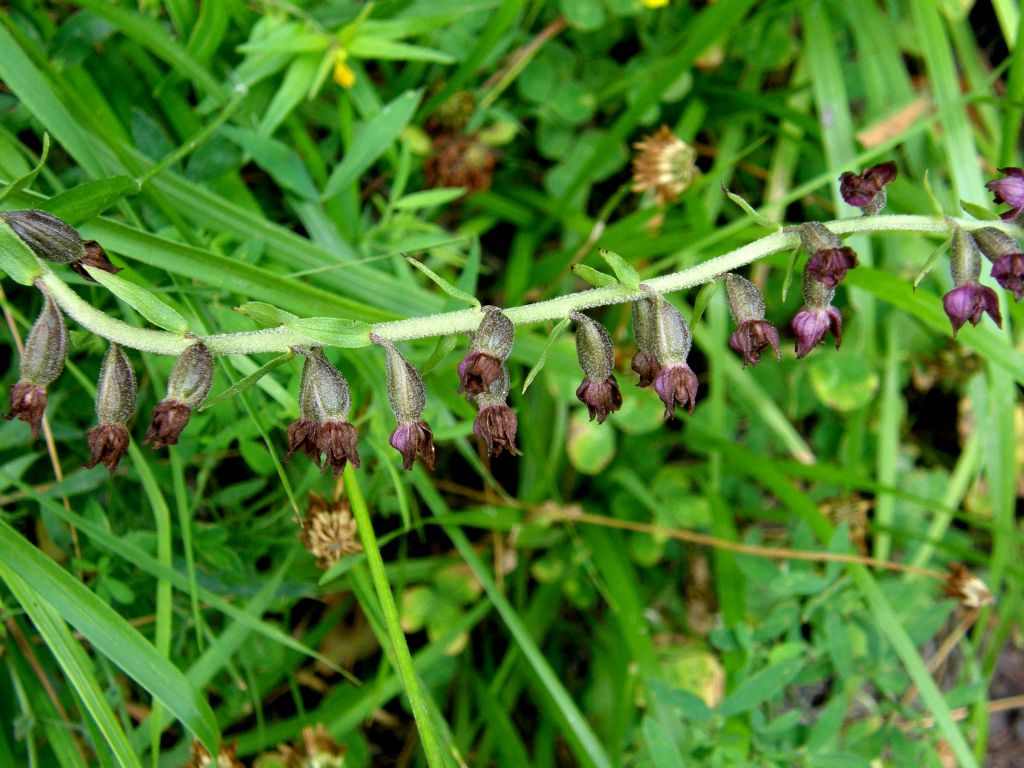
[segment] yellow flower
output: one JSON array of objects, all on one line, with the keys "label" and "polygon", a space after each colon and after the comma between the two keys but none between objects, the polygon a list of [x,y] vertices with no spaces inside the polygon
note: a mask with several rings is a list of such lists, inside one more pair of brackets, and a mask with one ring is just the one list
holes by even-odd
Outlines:
[{"label": "yellow flower", "polygon": [[640,0],[646,7],[654,9],[655,8],[659,8],[667,6],[670,0]]},{"label": "yellow flower", "polygon": [[347,65],[346,61],[348,56],[345,50],[339,48],[336,52],[335,57],[335,62],[333,74],[333,79],[338,85],[347,89],[353,87],[356,80],[356,76],[353,70]]}]

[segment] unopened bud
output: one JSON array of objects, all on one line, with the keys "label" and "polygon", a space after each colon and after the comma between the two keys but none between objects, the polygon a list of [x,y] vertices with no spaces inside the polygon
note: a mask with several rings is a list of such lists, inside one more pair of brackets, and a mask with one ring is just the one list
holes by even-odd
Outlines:
[{"label": "unopened bud", "polygon": [[426,421],[421,418],[425,405],[425,388],[421,375],[390,342],[375,334],[370,334],[371,341],[385,347],[387,384],[390,407],[399,423],[390,437],[389,444],[403,456],[403,469],[411,470],[415,460],[418,456],[426,467],[432,471],[436,462],[436,454],[432,433]]},{"label": "unopened bud", "polygon": [[357,448],[358,436],[355,429],[348,421],[351,400],[349,386],[342,374],[328,362],[320,347],[310,350],[298,350],[306,356],[301,376],[299,400],[300,418],[288,426],[289,449],[285,458],[289,459],[297,451],[301,450],[320,468],[324,467],[320,455],[326,455],[326,462],[331,465],[336,478],[348,462],[358,469],[360,462]]},{"label": "unopened bud", "polygon": [[621,409],[622,399],[617,382],[613,374],[614,362],[614,352],[609,334],[603,326],[581,313],[573,312],[569,315],[577,325],[576,334],[577,354],[580,365],[586,377],[576,390],[576,397],[587,406],[591,421],[596,419],[600,425],[609,414]]},{"label": "unopened bud", "polygon": [[1020,301],[1024,296],[1024,255],[1014,238],[992,227],[985,227],[974,231],[972,235],[978,247],[992,264],[991,276],[1005,289],[1013,293],[1015,301]]},{"label": "unopened bud", "polygon": [[101,246],[94,241],[83,241],[78,231],[59,218],[47,212],[36,210],[0,212],[0,216],[31,249],[39,258],[52,263],[67,264],[80,275],[91,281],[91,277],[83,268],[83,264],[114,273],[121,271],[112,265]]},{"label": "unopened bud", "polygon": [[38,436],[47,401],[46,387],[58,377],[63,369],[66,357],[68,336],[63,317],[55,302],[43,291],[44,304],[41,312],[31,329],[25,343],[20,366],[20,378],[9,394],[10,410],[3,418],[9,420],[15,417],[29,424],[34,438]]},{"label": "unopened bud", "polygon": [[997,294],[991,288],[980,284],[981,258],[975,239],[958,226],[954,225],[951,253],[950,267],[954,288],[943,296],[943,307],[951,323],[954,339],[962,326],[968,322],[975,326],[979,324],[986,311],[998,326],[1002,326]]},{"label": "unopened bud", "polygon": [[119,345],[111,344],[103,360],[97,385],[96,412],[99,424],[87,431],[86,437],[91,453],[91,459],[85,464],[86,469],[94,467],[99,463],[103,463],[112,475],[128,448],[130,441],[129,434],[125,426],[134,414],[137,396],[135,376],[130,363]]},{"label": "unopened bud", "polygon": [[44,304],[41,312],[31,329],[27,337],[20,366],[20,378],[36,386],[46,387],[58,377],[63,369],[67,354],[68,335],[63,316],[59,308],[44,290],[43,294]]},{"label": "unopened bud", "polygon": [[656,299],[645,297],[632,303],[632,318],[634,334],[637,345],[637,351],[634,355],[631,364],[631,369],[640,376],[636,386],[645,387],[650,386],[660,369],[656,352]]},{"label": "unopened bud", "polygon": [[777,329],[765,319],[765,305],[763,297],[756,285],[740,276],[730,273],[725,276],[727,298],[730,311],[738,326],[736,331],[730,336],[729,344],[732,349],[743,356],[744,365],[757,365],[760,361],[760,352],[771,345],[778,359],[782,359]]},{"label": "unopened bud", "polygon": [[460,380],[459,393],[464,392],[471,398],[488,391],[493,383],[499,378],[501,369],[511,350],[514,339],[514,327],[511,322],[497,307],[487,306],[482,308],[484,316],[475,332],[471,334],[470,350],[457,367]]},{"label": "unopened bud", "polygon": [[685,362],[689,354],[692,344],[692,335],[688,325],[683,317],[673,305],[661,296],[656,296],[656,302],[654,336],[655,352],[659,362],[663,366],[677,362]]},{"label": "unopened bud", "polygon": [[842,245],[840,238],[819,222],[807,222],[798,228],[803,246],[810,256],[804,274],[810,274],[828,288],[833,288],[844,278],[847,271],[857,266],[858,262],[856,254],[853,249]]},{"label": "unopened bud", "polygon": [[168,380],[167,395],[154,409],[149,427],[143,439],[143,444],[150,444],[156,449],[177,444],[180,435],[189,422],[191,411],[205,399],[211,387],[213,378],[213,358],[208,348],[200,341],[186,349],[178,359]]}]

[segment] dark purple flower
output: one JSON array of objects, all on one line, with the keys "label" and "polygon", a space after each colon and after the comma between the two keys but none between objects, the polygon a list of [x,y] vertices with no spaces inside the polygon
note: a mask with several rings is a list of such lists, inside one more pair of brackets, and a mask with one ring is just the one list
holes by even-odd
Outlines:
[{"label": "dark purple flower", "polygon": [[86,431],[86,438],[91,454],[90,460],[85,463],[84,468],[92,468],[103,462],[112,476],[128,448],[130,439],[127,429],[121,424],[102,423]]},{"label": "dark purple flower", "polygon": [[1001,318],[998,302],[998,297],[992,289],[975,282],[968,282],[955,288],[943,296],[943,306],[953,328],[954,339],[960,329],[967,321],[977,327],[985,311],[991,316],[997,326],[1001,326]]},{"label": "dark purple flower", "polygon": [[360,460],[357,449],[358,437],[356,430],[349,422],[336,419],[330,419],[316,426],[315,435],[317,451],[324,453],[326,462],[332,467],[334,477],[338,477],[344,469],[346,463],[350,462],[357,469],[360,465]]},{"label": "dark purple flower", "polygon": [[389,439],[389,444],[403,456],[403,469],[410,471],[417,456],[428,470],[433,470],[436,463],[436,455],[432,433],[426,421],[421,420],[417,422],[399,422]]},{"label": "dark purple flower", "polygon": [[299,408],[300,418],[289,425],[287,432],[289,446],[286,461],[301,449],[320,470],[324,465],[321,454],[325,455],[337,478],[349,461],[357,469],[360,465],[357,447],[358,437],[356,430],[347,420],[351,405],[349,387],[344,377],[326,358],[321,348],[307,350],[296,347],[296,351],[306,356],[300,381]]},{"label": "dark purple flower", "polygon": [[1012,292],[1016,301],[1020,301],[1024,296],[1024,253],[1009,253],[998,257],[993,263],[991,275],[1001,287]]},{"label": "dark purple flower", "polygon": [[319,469],[322,465],[320,452],[317,446],[316,437],[317,421],[301,418],[292,422],[287,429],[288,448],[285,459],[289,461],[295,453],[301,450]]},{"label": "dark purple flower", "polygon": [[675,410],[677,406],[687,407],[691,416],[694,412],[698,386],[697,377],[685,362],[673,362],[664,366],[658,374],[654,382],[654,388],[665,405],[665,419],[675,418]]},{"label": "dark purple flower", "polygon": [[1012,209],[1001,214],[1002,220],[1011,220],[1019,216],[1024,209],[1024,169],[1016,167],[999,168],[1000,173],[1004,174],[1004,178],[988,181],[985,186],[993,193],[995,203],[1010,205]]},{"label": "dark purple flower", "polygon": [[885,187],[894,181],[897,175],[897,167],[895,163],[890,161],[875,165],[865,170],[860,174],[845,172],[840,177],[840,193],[847,204],[860,208],[865,215],[873,215],[879,213],[884,207],[886,200],[886,194]]},{"label": "dark purple flower", "polygon": [[857,266],[858,260],[855,252],[848,246],[833,248],[828,248],[816,251],[811,256],[806,267],[807,271],[816,279],[827,287],[833,288],[844,278],[847,271]]},{"label": "dark purple flower", "polygon": [[823,341],[826,334],[830,329],[835,341],[837,350],[841,345],[842,317],[838,309],[829,305],[816,309],[805,306],[793,318],[791,326],[796,336],[796,354],[798,358],[802,358],[811,352],[817,345]]},{"label": "dark purple flower", "polygon": [[483,402],[481,406],[473,425],[473,431],[485,443],[489,455],[498,457],[503,451],[516,455],[515,441],[517,430],[517,421],[515,413],[507,404],[498,402]]},{"label": "dark purple flower", "polygon": [[620,409],[623,401],[614,375],[610,375],[603,381],[586,379],[577,387],[576,395],[579,400],[587,406],[591,421],[596,419],[600,425],[611,413]]},{"label": "dark purple flower", "polygon": [[735,352],[742,355],[744,362],[744,368],[748,365],[757,365],[760,361],[760,353],[769,346],[775,351],[777,359],[781,361],[781,354],[778,333],[774,326],[768,321],[751,319],[741,323],[735,332],[730,336],[729,345]]},{"label": "dark purple flower", "polygon": [[656,355],[649,351],[638,350],[634,355],[631,362],[631,369],[640,376],[636,386],[643,387],[647,387],[651,385],[661,368]]},{"label": "dark purple flower", "polygon": [[487,392],[491,386],[501,375],[502,360],[490,353],[483,351],[472,351],[458,363],[458,373],[460,381],[460,386],[457,393],[466,393],[469,398]]},{"label": "dark purple flower", "polygon": [[148,444],[157,449],[172,445],[176,445],[180,436],[190,419],[191,409],[185,404],[179,401],[165,399],[156,406],[152,414],[150,424],[143,438],[143,444]]},{"label": "dark purple flower", "polygon": [[46,390],[42,387],[30,383],[26,381],[18,381],[9,393],[10,411],[3,417],[7,420],[17,418],[29,424],[34,439],[38,438],[41,424],[45,411],[47,400]]}]

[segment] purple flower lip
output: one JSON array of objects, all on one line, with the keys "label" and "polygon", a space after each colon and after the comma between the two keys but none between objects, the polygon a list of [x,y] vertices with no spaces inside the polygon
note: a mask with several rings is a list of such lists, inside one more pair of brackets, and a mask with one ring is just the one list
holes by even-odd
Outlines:
[{"label": "purple flower lip", "polygon": [[403,456],[403,469],[410,471],[417,456],[428,470],[433,470],[436,464],[436,453],[432,433],[426,421],[421,420],[417,422],[399,422],[389,439],[389,444]]},{"label": "purple flower lip", "polygon": [[1004,178],[992,180],[986,183],[986,187],[993,193],[994,203],[1011,205],[1011,209],[1001,214],[1001,220],[1012,220],[1018,217],[1024,210],[1024,169],[1016,167],[999,168],[1000,173],[1004,174]]},{"label": "purple flower lip", "polygon": [[744,361],[744,368],[748,365],[756,366],[760,361],[762,351],[770,346],[775,352],[777,360],[781,360],[781,354],[778,333],[774,326],[766,320],[752,320],[742,322],[734,333],[729,338],[729,347],[742,356]]},{"label": "purple flower lip", "polygon": [[460,386],[457,393],[465,392],[470,398],[488,391],[492,384],[500,377],[502,362],[499,358],[485,351],[472,351],[463,358],[458,365],[458,373],[460,381]]},{"label": "purple flower lip", "polygon": [[16,418],[29,424],[33,439],[38,439],[41,423],[44,416],[47,402],[47,395],[44,388],[23,380],[17,382],[9,393],[10,411],[4,417],[7,421]]},{"label": "purple flower lip", "polygon": [[841,347],[842,317],[838,309],[830,306],[817,309],[804,307],[793,318],[791,326],[796,336],[796,354],[798,358],[803,358],[813,350],[817,345],[823,341],[826,334],[830,330],[836,342],[836,350]]},{"label": "purple flower lip", "polygon": [[997,326],[1001,327],[1001,316],[998,304],[998,297],[992,289],[975,282],[968,282],[946,293],[943,298],[943,307],[952,325],[954,339],[962,326],[968,322],[975,326],[979,324],[983,316],[987,311]]},{"label": "purple flower lip", "polygon": [[576,392],[577,398],[587,406],[591,422],[596,418],[599,424],[603,423],[610,414],[620,409],[623,401],[614,375],[610,375],[604,380],[597,380],[585,379],[579,386]]},{"label": "purple flower lip", "polygon": [[885,187],[894,181],[897,175],[897,165],[893,162],[885,162],[871,167],[858,174],[846,172],[840,176],[840,193],[846,203],[859,208],[866,213],[874,214],[879,212],[885,203]]},{"label": "purple flower lip", "polygon": [[130,441],[129,433],[123,425],[117,424],[102,423],[86,431],[86,438],[91,454],[91,458],[83,467],[92,468],[102,462],[107,468],[112,476],[119,463],[127,451]]},{"label": "purple flower lip", "polygon": [[816,251],[808,261],[806,269],[812,276],[828,288],[834,288],[845,276],[848,270],[855,268],[859,262],[856,255],[852,248],[844,246],[837,248],[828,248]]},{"label": "purple flower lip", "polygon": [[664,366],[658,374],[654,382],[654,388],[665,405],[665,419],[675,418],[675,410],[677,406],[687,407],[691,416],[694,412],[698,386],[697,377],[685,362],[673,362]]},{"label": "purple flower lip", "polygon": [[651,385],[661,368],[659,363],[655,354],[641,350],[639,350],[634,355],[631,362],[631,369],[639,375],[637,386],[644,388]]},{"label": "purple flower lip", "polygon": [[473,431],[485,443],[489,456],[497,456],[504,452],[516,455],[515,441],[517,430],[517,420],[514,411],[507,405],[503,403],[482,403],[473,425]]},{"label": "purple flower lip", "polygon": [[1024,253],[1009,253],[998,257],[993,263],[991,275],[1001,287],[1012,292],[1016,301],[1020,301],[1024,296]]}]

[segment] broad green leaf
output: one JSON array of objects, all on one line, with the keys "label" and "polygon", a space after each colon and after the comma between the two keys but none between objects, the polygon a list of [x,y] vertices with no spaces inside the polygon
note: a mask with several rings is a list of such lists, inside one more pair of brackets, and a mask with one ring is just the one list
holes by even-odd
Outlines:
[{"label": "broad green leaf", "polygon": [[632,290],[639,290],[640,279],[639,275],[635,269],[619,255],[606,249],[601,248],[597,250],[601,256],[609,265],[615,274],[619,282]]},{"label": "broad green leaf", "polygon": [[875,397],[879,384],[879,374],[864,356],[823,354],[815,357],[811,364],[810,379],[813,390],[820,401],[829,408],[844,412],[850,412],[868,405]]},{"label": "broad green leaf", "polygon": [[760,226],[774,230],[781,230],[783,225],[772,221],[759,213],[742,197],[730,191],[722,183],[722,190],[729,198],[747,214],[747,216]]},{"label": "broad green leaf", "polygon": [[92,717],[103,738],[122,766],[130,768],[141,768],[141,764],[104,695],[104,691],[97,679],[95,670],[88,656],[72,635],[56,610],[21,576],[16,568],[0,559],[0,579],[6,582],[15,598],[29,616],[69,681],[81,699],[85,708]]},{"label": "broad green leaf", "polygon": [[406,257],[406,261],[424,274],[449,295],[479,309],[481,305],[478,299],[456,287],[439,275],[434,272],[421,262],[411,257]]},{"label": "broad green leaf", "polygon": [[807,662],[802,658],[795,658],[772,664],[744,679],[730,696],[722,702],[717,709],[718,714],[724,717],[730,717],[747,712],[764,702],[775,697],[797,676]]},{"label": "broad green leaf", "polygon": [[262,326],[276,326],[286,324],[299,319],[296,315],[264,302],[251,301],[235,307],[234,310],[250,318]]},{"label": "broad green leaf", "polygon": [[295,150],[282,142],[265,135],[228,126],[223,126],[220,132],[242,147],[253,159],[258,166],[268,173],[273,180],[283,188],[295,193],[306,200],[317,201],[318,193],[307,168]]},{"label": "broad green leaf", "polygon": [[596,422],[587,419],[585,412],[578,411],[573,414],[570,424],[566,450],[570,462],[576,470],[585,475],[597,475],[609,466],[616,453],[616,432],[607,425],[600,425]]},{"label": "broad green leaf", "polygon": [[385,105],[377,115],[367,122],[357,134],[354,142],[348,148],[341,162],[330,175],[323,196],[325,198],[333,197],[349,184],[357,180],[386,150],[408,124],[419,105],[421,94],[417,91],[409,91]]},{"label": "broad green leaf", "polygon": [[180,314],[146,289],[108,272],[86,265],[85,269],[94,280],[105,287],[116,296],[131,306],[154,325],[176,333],[184,333],[188,331],[188,324]]},{"label": "broad green leaf", "polygon": [[21,536],[5,522],[0,521],[0,560],[10,571],[32,575],[32,586],[61,617],[81,632],[97,651],[103,654],[158,700],[211,750],[219,747],[219,734],[215,717],[206,700],[188,681],[180,670],[158,653],[149,642],[111,607]]},{"label": "broad green leaf", "polygon": [[384,38],[364,34],[360,34],[352,40],[346,47],[347,52],[356,58],[371,59],[415,61],[420,61],[444,64],[450,64],[456,61],[454,57],[444,52],[420,46],[398,42]]},{"label": "broad green leaf", "polygon": [[577,263],[572,265],[571,269],[574,274],[595,287],[603,287],[616,284],[618,281],[613,277],[586,265]]},{"label": "broad green leaf", "polygon": [[289,351],[275,358],[244,378],[234,384],[216,396],[204,402],[197,410],[201,412],[232,398],[253,386],[269,372],[292,359],[295,353]]},{"label": "broad green leaf", "polygon": [[124,176],[116,176],[79,185],[40,203],[39,207],[62,219],[74,227],[92,219],[107,210],[118,201],[124,197],[138,192],[138,185],[134,179]]},{"label": "broad green leaf", "polygon": [[328,317],[301,318],[286,324],[288,328],[307,337],[312,341],[335,347],[356,348],[370,345],[369,334],[372,329],[371,324],[361,321]]},{"label": "broad green leaf", "polygon": [[48,157],[50,146],[50,140],[49,133],[44,132],[43,139],[43,145],[38,164],[32,169],[24,175],[8,184],[2,194],[0,194],[0,203],[23,189],[30,187],[44,166]]},{"label": "broad green leaf", "polygon": [[554,326],[548,338],[547,342],[541,355],[529,372],[524,382],[522,389],[524,395],[528,388],[544,366],[548,355],[552,346],[555,342],[569,326],[571,319],[566,317]]},{"label": "broad green leaf", "polygon": [[30,285],[43,271],[34,253],[29,247],[10,227],[5,220],[0,219],[0,268],[13,280],[23,285]]},{"label": "broad green leaf", "polygon": [[412,193],[401,198],[392,205],[395,210],[414,210],[449,203],[463,196],[466,190],[462,187],[453,187],[449,188],[441,188]]},{"label": "broad green leaf", "polygon": [[[259,123],[258,134],[263,137],[270,137],[303,99],[311,98],[311,92],[318,76],[318,69],[323,58],[321,52],[327,45],[327,38],[322,35],[316,35],[313,44],[318,47],[308,55],[299,55],[294,58]],[[299,50],[291,47],[291,53]],[[292,45],[298,41],[293,39]]]}]

